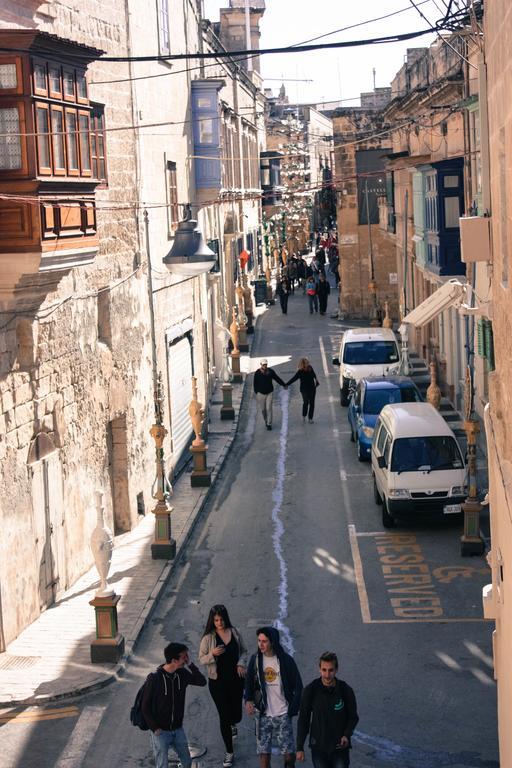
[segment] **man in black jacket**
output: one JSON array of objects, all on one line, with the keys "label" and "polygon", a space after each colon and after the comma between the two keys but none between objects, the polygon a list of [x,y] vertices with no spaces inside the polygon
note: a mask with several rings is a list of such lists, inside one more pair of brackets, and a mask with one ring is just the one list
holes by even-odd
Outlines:
[{"label": "man in black jacket", "polygon": [[251,657],[247,669],[244,696],[246,703],[246,710],[249,715],[256,715],[257,754],[259,755],[260,768],[269,768],[272,750],[272,746],[276,746],[284,757],[284,768],[292,768],[295,764],[295,748],[293,736],[292,718],[298,714],[302,689],[302,680],[294,660],[280,645],[278,629],[266,626],[257,630],[258,652]]},{"label": "man in black jacket", "polygon": [[358,721],[356,698],[352,688],[344,681],[337,679],[338,661],[336,653],[326,652],[319,659],[320,676],[304,688],[301,701],[297,730],[297,760],[304,761],[304,744],[309,731],[310,743],[314,768],[348,768],[352,734]]},{"label": "man in black jacket", "polygon": [[168,752],[171,745],[178,755],[182,768],[191,768],[192,763],[186,735],[182,726],[184,713],[186,689],[188,685],[206,686],[206,679],[194,664],[190,662],[187,647],[180,643],[170,643],[164,650],[166,663],[158,667],[157,671],[151,675],[145,687],[142,702],[142,713],[149,727],[155,762],[155,768],[168,768]]},{"label": "man in black jacket", "polygon": [[268,431],[272,429],[272,409],[273,387],[273,381],[277,382],[282,386],[286,388],[285,383],[274,370],[268,367],[268,362],[265,358],[260,361],[260,367],[254,374],[253,387]]}]

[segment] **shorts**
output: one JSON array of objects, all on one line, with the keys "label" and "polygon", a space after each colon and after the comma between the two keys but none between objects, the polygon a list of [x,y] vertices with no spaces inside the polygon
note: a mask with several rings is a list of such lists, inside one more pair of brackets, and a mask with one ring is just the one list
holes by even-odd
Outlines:
[{"label": "shorts", "polygon": [[276,747],[280,754],[291,754],[295,753],[295,743],[291,718],[286,714],[279,716],[271,717],[256,713],[256,730],[257,754],[272,754],[272,747]]}]

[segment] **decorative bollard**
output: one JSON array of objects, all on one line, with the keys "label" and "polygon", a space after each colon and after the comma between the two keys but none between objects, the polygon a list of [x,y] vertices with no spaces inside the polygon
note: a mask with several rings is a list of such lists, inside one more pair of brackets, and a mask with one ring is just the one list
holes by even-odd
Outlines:
[{"label": "decorative bollard", "polygon": [[253,311],[252,293],[247,280],[247,276],[244,272],[242,279],[243,283],[244,304],[245,314],[247,319],[246,323],[247,327],[247,336],[254,333],[253,317],[254,315]]},{"label": "decorative bollard", "polygon": [[392,319],[389,315],[389,305],[387,301],[385,301],[384,304],[385,315],[383,320],[382,327],[386,329],[392,329],[393,327],[393,321]]},{"label": "decorative bollard", "polygon": [[244,310],[244,288],[239,284],[235,290],[238,302],[238,327],[239,325],[238,334],[239,332],[238,341],[238,347],[241,352],[249,352],[249,345],[247,339],[247,322],[248,320]]},{"label": "decorative bollard", "polygon": [[206,452],[207,454],[207,446],[201,435],[204,418],[204,411],[201,404],[198,400],[197,393],[197,381],[196,377],[192,377],[192,386],[193,394],[191,402],[189,406],[189,413],[195,437],[189,449],[193,457],[193,470],[191,474],[191,487],[207,487],[211,485],[211,471],[207,467]]},{"label": "decorative bollard", "polygon": [[112,533],[105,523],[103,493],[100,491],[96,491],[97,524],[91,535],[91,547],[96,567],[100,577],[100,585],[93,600],[88,603],[95,608],[96,639],[91,642],[90,653],[92,663],[116,663],[124,652],[125,642],[124,638],[118,631],[118,625],[117,606],[120,598],[108,585],[107,577],[110,568],[113,548],[113,538]]},{"label": "decorative bollard", "polygon": [[232,392],[233,388],[230,383],[225,383],[221,386],[223,401],[220,413],[221,417],[221,420],[233,420],[235,416],[235,413],[232,401]]},{"label": "decorative bollard", "polygon": [[437,382],[437,371],[435,362],[431,361],[429,366],[431,382],[426,392],[426,400],[438,410],[439,410],[442,396],[440,388]]},{"label": "decorative bollard", "polygon": [[243,378],[240,367],[239,333],[239,327],[236,318],[235,310],[233,307],[232,322],[230,326],[230,331],[233,348],[231,355],[231,365],[233,382],[238,383],[243,383]]}]

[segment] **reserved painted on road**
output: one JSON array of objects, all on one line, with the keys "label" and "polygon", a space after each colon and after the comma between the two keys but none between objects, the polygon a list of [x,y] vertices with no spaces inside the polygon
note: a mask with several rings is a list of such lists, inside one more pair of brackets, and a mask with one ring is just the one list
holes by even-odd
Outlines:
[{"label": "reserved painted on road", "polygon": [[[483,622],[481,601],[470,603],[469,594],[458,586],[465,580],[473,580],[475,596],[480,597],[481,589],[478,583],[485,584],[489,569],[480,564],[447,566],[437,562],[437,558],[443,556],[433,552],[426,554],[416,534],[409,532],[394,533],[386,532],[357,532],[354,524],[349,526],[349,535],[355,575],[363,623],[431,622]],[[458,599],[459,595],[465,595],[464,601]],[[458,614],[453,615],[454,606]],[[469,615],[461,616],[466,610]]]}]

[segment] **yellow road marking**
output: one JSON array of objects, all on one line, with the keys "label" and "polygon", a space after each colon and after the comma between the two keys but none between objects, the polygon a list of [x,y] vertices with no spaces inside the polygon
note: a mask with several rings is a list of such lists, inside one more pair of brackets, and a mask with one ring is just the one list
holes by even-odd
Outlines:
[{"label": "yellow road marking", "polygon": [[370,611],[368,595],[365,582],[362,561],[357,538],[364,537],[387,536],[386,532],[357,532],[354,524],[349,524],[349,539],[354,566],[354,570],[363,623],[368,624],[424,623],[471,623],[489,621],[493,621],[482,617],[427,617],[423,618],[419,617],[384,619],[372,619]]},{"label": "yellow road marking", "polygon": [[372,623],[369,605],[369,600],[364,579],[362,563],[358,543],[355,525],[349,524],[349,537],[353,561],[357,587],[361,611],[363,623]]},{"label": "yellow road marking", "polygon": [[50,720],[73,717],[78,717],[80,713],[78,707],[67,707],[65,708],[15,712],[4,714],[0,714],[0,723],[7,723],[11,722],[18,724]]}]

